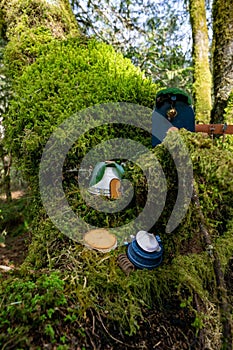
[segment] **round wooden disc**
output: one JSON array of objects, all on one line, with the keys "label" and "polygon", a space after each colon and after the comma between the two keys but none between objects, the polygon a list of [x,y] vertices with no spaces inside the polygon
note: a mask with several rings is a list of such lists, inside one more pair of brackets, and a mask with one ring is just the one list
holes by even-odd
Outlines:
[{"label": "round wooden disc", "polygon": [[117,242],[117,240],[115,236],[105,229],[94,229],[96,230],[91,230],[87,232],[84,236],[84,243],[89,247],[93,249],[99,250],[103,252],[106,252],[116,248]]}]

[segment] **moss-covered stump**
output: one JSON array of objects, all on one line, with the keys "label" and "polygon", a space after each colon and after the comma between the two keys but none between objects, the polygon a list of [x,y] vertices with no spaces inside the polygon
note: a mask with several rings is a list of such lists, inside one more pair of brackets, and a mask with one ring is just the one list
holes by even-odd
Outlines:
[{"label": "moss-covered stump", "polygon": [[[7,127],[7,137],[9,141],[9,146],[20,162],[27,179],[32,187],[38,186],[38,169],[41,155],[46,142],[54,129],[65,120],[82,109],[98,104],[109,102],[128,102],[140,104],[144,106],[152,107],[154,103],[154,98],[157,88],[150,80],[144,78],[142,73],[120,54],[115,52],[111,47],[92,40],[69,39],[61,42],[55,41],[48,45],[34,63],[25,69],[21,77],[17,79],[14,84],[15,95],[11,102],[8,114],[4,122]],[[78,146],[80,151],[85,153],[90,142],[90,131]],[[102,140],[108,132],[107,127],[91,136],[97,142]],[[119,127],[115,132],[119,136]],[[73,162],[80,161],[81,156]],[[79,122],[85,123],[84,119]]]},{"label": "moss-covered stump", "polygon": [[[4,282],[1,292],[4,302],[1,310],[2,334],[0,340],[2,344],[9,329],[8,344],[12,344],[18,334],[18,347],[26,348],[36,344],[42,348],[49,343],[62,349],[80,347],[92,348],[97,346],[127,349],[144,344],[148,348],[157,344],[158,349],[168,349],[172,346],[176,349],[220,349],[224,341],[219,306],[219,292],[214,267],[213,252],[217,252],[224,272],[229,277],[233,247],[232,224],[232,195],[233,189],[231,176],[233,168],[231,152],[223,150],[201,135],[197,135],[182,131],[182,137],[189,150],[193,165],[194,175],[206,227],[210,235],[213,247],[206,246],[199,224],[200,218],[195,203],[191,202],[186,216],[174,232],[165,234],[165,226],[176,196],[177,186],[174,175],[174,165],[166,146],[171,142],[174,146],[178,140],[176,132],[170,133],[163,144],[156,147],[153,151],[163,166],[169,189],[169,198],[160,219],[153,228],[154,232],[159,233],[162,239],[165,251],[163,264],[153,271],[137,270],[126,277],[117,264],[117,255],[126,250],[123,246],[109,253],[103,254],[90,250],[62,235],[46,216],[42,209],[34,223],[33,232],[33,241],[27,258],[20,271]],[[127,175],[139,185],[134,204],[139,211],[143,204],[142,197],[145,190],[145,178],[139,181],[140,171],[130,163]],[[231,290],[232,286],[229,281],[227,287]],[[123,216],[117,220],[125,220]],[[139,336],[147,338],[142,340]],[[154,337],[150,329],[154,331]]]}]

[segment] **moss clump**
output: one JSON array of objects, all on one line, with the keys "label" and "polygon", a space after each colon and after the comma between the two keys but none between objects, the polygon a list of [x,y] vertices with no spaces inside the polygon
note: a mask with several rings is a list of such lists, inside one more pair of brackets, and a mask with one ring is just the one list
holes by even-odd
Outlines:
[{"label": "moss clump", "polygon": [[[111,47],[92,40],[83,42],[78,39],[71,39],[60,42],[56,41],[48,45],[41,56],[37,58],[36,62],[28,67],[14,85],[14,97],[10,104],[9,111],[4,122],[7,126],[7,137],[12,150],[20,161],[32,186],[38,171],[38,164],[43,147],[54,128],[78,111],[96,104],[122,101],[131,102],[152,107],[154,102],[154,98],[157,87],[149,80],[144,78],[142,73],[120,54],[115,52]],[[99,132],[96,138],[101,140],[103,134]],[[87,147],[83,142],[83,148]]]},{"label": "moss clump", "polygon": [[[58,270],[62,272],[62,277],[66,282],[66,288],[69,301],[79,306],[75,316],[83,320],[83,316],[90,310],[104,318],[109,325],[114,320],[123,331],[132,334],[137,332],[144,311],[150,309],[165,310],[166,301],[176,296],[180,302],[181,307],[193,313],[193,325],[198,332],[201,328],[205,329],[206,342],[211,342],[214,334],[216,345],[220,347],[221,327],[218,310],[217,287],[213,263],[213,257],[200,234],[199,225],[200,218],[197,208],[191,203],[186,216],[174,232],[165,234],[165,228],[177,195],[177,186],[174,165],[167,148],[170,142],[174,147],[177,143],[177,134],[175,132],[168,135],[164,143],[153,150],[164,169],[168,185],[169,197],[160,219],[153,228],[153,232],[160,234],[163,242],[165,251],[163,263],[160,267],[152,271],[139,270],[126,277],[117,265],[117,255],[126,249],[121,247],[111,253],[103,254],[89,250],[80,244],[76,244],[61,234],[51,223],[42,210],[39,214],[38,219],[34,221],[34,235],[32,244],[22,270],[27,275],[31,268]],[[203,212],[206,219],[206,226],[211,236],[213,247],[219,255],[223,269],[225,269],[233,252],[232,233],[232,200],[233,184],[229,175],[232,171],[233,164],[231,154],[228,150],[223,151],[216,146],[212,144],[211,140],[185,131],[181,131],[183,139],[189,150],[193,165],[195,181],[198,185],[199,195]],[[145,180],[139,170],[135,165],[130,164],[127,170],[128,177],[136,183],[135,201],[136,213],[142,209],[146,185]],[[118,224],[125,224],[124,220],[130,218],[131,210],[125,215],[117,216]],[[112,217],[116,214],[107,214],[108,222],[111,223]],[[102,220],[96,215],[96,225]],[[71,200],[71,205],[78,205],[75,200]],[[145,163],[149,163],[151,159],[145,159]]]},{"label": "moss clump", "polygon": [[75,18],[67,1],[58,0],[53,2],[37,0],[10,0],[6,2],[3,0],[1,6],[7,28],[7,35],[9,40],[13,39],[17,36],[24,32],[25,29],[30,29],[42,26],[46,27],[50,29],[55,38],[60,38],[64,39],[68,33],[71,35],[78,33]]}]

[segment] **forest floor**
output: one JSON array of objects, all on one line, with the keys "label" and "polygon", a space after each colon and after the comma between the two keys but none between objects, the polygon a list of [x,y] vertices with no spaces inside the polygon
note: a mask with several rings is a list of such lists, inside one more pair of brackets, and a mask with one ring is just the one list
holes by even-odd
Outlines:
[{"label": "forest floor", "polygon": [[[27,203],[25,199],[25,193],[22,191],[13,191],[12,194],[12,202],[8,204],[5,199],[4,195],[0,195],[0,214],[2,215],[0,237],[0,265],[12,268],[19,267],[22,263],[27,255],[29,240],[29,233],[26,229],[25,224],[24,212],[26,211],[27,207]],[[4,271],[3,267],[0,272]]]},{"label": "forest floor", "polygon": [[12,268],[20,266],[24,260],[27,254],[28,249],[29,233],[25,233],[15,237],[7,236],[4,243],[0,243],[0,265],[2,265],[7,266]]}]

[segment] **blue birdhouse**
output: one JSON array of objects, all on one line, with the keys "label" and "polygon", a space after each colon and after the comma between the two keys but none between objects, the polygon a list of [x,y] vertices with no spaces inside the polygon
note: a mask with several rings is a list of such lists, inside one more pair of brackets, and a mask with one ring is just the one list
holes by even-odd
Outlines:
[{"label": "blue birdhouse", "polygon": [[168,130],[171,126],[173,126],[179,129],[184,128],[192,132],[196,131],[195,130],[195,117],[190,96],[182,90],[177,88],[167,88],[169,89],[164,89],[158,92],[156,96],[156,103],[155,108],[152,115],[152,146],[154,147],[162,142],[165,137]]}]

